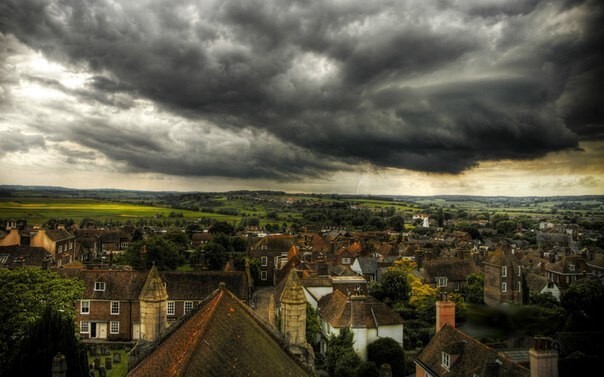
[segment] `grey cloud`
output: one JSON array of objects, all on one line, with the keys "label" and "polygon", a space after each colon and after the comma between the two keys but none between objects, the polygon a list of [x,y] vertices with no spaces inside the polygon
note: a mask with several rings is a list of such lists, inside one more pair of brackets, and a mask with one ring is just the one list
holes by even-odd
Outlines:
[{"label": "grey cloud", "polygon": [[34,134],[32,135],[28,134],[24,134],[19,131],[10,129],[5,131],[0,131],[0,157],[4,156],[9,153],[18,152],[26,152],[35,148],[43,148],[46,146],[45,141],[43,136]]},{"label": "grey cloud", "polygon": [[[166,144],[126,128],[113,128],[110,136],[100,127],[74,127],[68,136],[134,169],[186,175],[260,176],[284,178],[323,173],[359,164],[437,172],[459,173],[484,161],[503,159],[531,159],[553,151],[577,147],[577,141],[602,137],[601,93],[596,84],[602,75],[602,51],[595,47],[602,39],[602,6],[598,1],[574,2],[500,1],[488,2],[403,2],[341,3],[293,1],[219,2],[150,2],[144,9],[137,3],[125,2],[120,6],[94,1],[53,1],[5,0],[0,7],[0,32],[12,34],[52,58],[75,64],[85,64],[98,73],[89,83],[89,92],[78,94],[114,107],[129,108],[133,96],[142,96],[191,121],[207,120],[235,134],[253,130],[277,145],[259,144],[235,153],[189,139],[184,147]],[[573,16],[580,29],[563,37],[533,33],[533,24],[541,17],[571,12],[576,6],[588,9]],[[461,67],[482,74],[482,79],[448,77],[447,83],[431,84],[433,78],[457,74]],[[486,34],[496,23],[503,32]],[[185,154],[170,148],[183,148]],[[203,155],[212,149],[214,156]]]}]

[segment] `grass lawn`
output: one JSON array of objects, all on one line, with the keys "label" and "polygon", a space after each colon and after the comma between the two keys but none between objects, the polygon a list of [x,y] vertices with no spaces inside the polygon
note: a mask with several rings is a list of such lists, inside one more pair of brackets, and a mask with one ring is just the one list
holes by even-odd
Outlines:
[{"label": "grass lawn", "polygon": [[104,220],[118,219],[122,221],[130,219],[134,220],[141,219],[153,219],[160,215],[168,219],[171,212],[182,213],[184,218],[191,219],[206,217],[214,218],[220,221],[239,221],[240,217],[209,213],[148,206],[91,199],[41,198],[12,198],[10,199],[0,199],[0,218],[26,219],[29,224],[41,224],[51,218],[70,218],[77,222],[84,218],[90,218]]}]

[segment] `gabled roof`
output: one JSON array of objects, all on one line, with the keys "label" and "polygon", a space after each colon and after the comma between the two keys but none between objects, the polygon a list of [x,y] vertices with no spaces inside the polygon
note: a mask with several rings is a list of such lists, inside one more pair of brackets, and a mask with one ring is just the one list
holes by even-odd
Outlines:
[{"label": "gabled roof", "polygon": [[372,257],[358,257],[355,262],[358,262],[360,268],[363,274],[372,274],[377,273],[378,267],[378,262],[376,258]]},{"label": "gabled roof", "polygon": [[[146,280],[147,274],[137,271],[104,270],[57,269],[57,273],[66,278],[79,278],[85,282],[85,289],[82,295],[82,299],[115,300],[138,300],[143,286]],[[105,291],[94,291],[94,286],[96,281],[101,281],[105,282]]]},{"label": "gabled roof", "polygon": [[53,255],[41,247],[22,246],[16,245],[10,246],[0,246],[0,254],[4,256],[0,259],[0,267],[10,267],[22,265],[41,267],[45,259],[53,257],[51,256]]},{"label": "gabled roof", "polygon": [[55,229],[51,230],[46,230],[46,235],[52,240],[56,242],[56,241],[60,241],[65,239],[74,238],[74,236],[64,229],[59,229],[53,230]]},{"label": "gabled roof", "polygon": [[290,235],[269,235],[259,240],[254,246],[254,248],[258,249],[262,247],[265,247],[270,250],[281,250],[286,251],[290,248],[294,241],[294,237]]},{"label": "gabled roof", "polygon": [[529,290],[534,292],[539,293],[548,285],[548,280],[546,277],[533,273],[528,273],[526,276],[526,280]]},{"label": "gabled roof", "polygon": [[468,274],[479,272],[479,270],[471,259],[444,259],[446,260],[427,261],[423,263],[423,274],[427,282],[435,282],[437,277],[446,277],[451,281],[465,281]]},{"label": "gabled roof", "polygon": [[353,296],[349,297],[337,289],[334,292],[323,297],[319,300],[318,307],[318,314],[334,328],[352,327],[353,328],[376,328],[380,326],[404,324],[403,319],[385,304],[370,296]]},{"label": "gabled roof", "polygon": [[[449,325],[445,324],[434,336],[415,361],[419,365],[433,376],[461,377],[477,375],[484,376],[491,365],[498,365],[500,376],[513,377],[527,377],[531,374],[528,369],[515,363],[508,358]],[[458,357],[451,360],[451,364],[448,370],[442,365],[442,351]]]},{"label": "gabled roof", "polygon": [[[545,270],[549,271],[561,273],[567,273],[576,274],[584,272],[589,270],[585,259],[581,256],[577,256],[569,255],[561,258],[558,262],[546,264]],[[574,270],[571,272],[570,265],[574,265]]]},{"label": "gabled roof", "polygon": [[243,300],[247,300],[247,279],[244,271],[236,271],[232,272],[216,271],[182,272],[175,271],[164,271],[159,273],[166,285],[169,300],[182,300],[201,299],[206,297],[214,291],[220,282],[225,283],[226,287],[238,297]]},{"label": "gabled roof", "polygon": [[213,293],[178,322],[171,327],[168,331],[156,344],[154,349],[127,375],[130,376],[264,376],[269,371],[272,376],[308,376],[312,374],[307,370],[284,349],[281,340],[261,322],[250,309],[225,288],[221,287]]}]

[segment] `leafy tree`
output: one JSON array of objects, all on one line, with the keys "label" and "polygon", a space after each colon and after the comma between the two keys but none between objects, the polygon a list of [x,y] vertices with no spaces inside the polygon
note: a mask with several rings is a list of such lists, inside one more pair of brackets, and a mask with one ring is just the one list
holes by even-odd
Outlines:
[{"label": "leafy tree", "polygon": [[394,215],[388,219],[388,224],[394,231],[399,232],[403,231],[405,222],[404,221],[404,217],[400,215]]},{"label": "leafy tree", "polygon": [[320,335],[321,329],[316,310],[312,308],[312,306],[307,303],[306,310],[306,338],[308,343],[316,347],[316,343],[315,340],[318,333]]},{"label": "leafy tree", "polygon": [[175,270],[184,260],[183,250],[178,247],[178,245],[160,236],[154,236],[147,239],[138,241],[131,243],[124,253],[124,261],[128,264],[138,269],[150,269],[154,262],[159,270]]},{"label": "leafy tree", "polygon": [[7,375],[36,376],[46,376],[50,375],[52,360],[59,352],[65,356],[67,365],[67,377],[88,377],[88,364],[85,349],[76,337],[74,322],[72,318],[52,308],[48,305],[40,318],[30,326],[24,339],[20,342],[17,354],[10,367]]},{"label": "leafy tree", "polygon": [[389,268],[389,270],[385,272],[382,278],[382,282],[377,284],[372,285],[371,295],[380,300],[390,305],[396,302],[404,301],[408,299],[410,291],[410,286],[407,277],[407,273],[403,270],[396,268]]},{"label": "leafy tree", "polygon": [[355,376],[358,377],[379,377],[379,371],[375,363],[370,361],[368,362],[362,362],[358,367],[355,372]]},{"label": "leafy tree", "polygon": [[245,252],[247,249],[247,243],[245,239],[240,237],[235,237],[233,238],[232,239],[232,250],[236,252]]},{"label": "leafy tree", "polygon": [[560,308],[560,304],[556,298],[555,298],[551,292],[540,293],[536,293],[531,291],[530,293],[529,300],[530,304],[552,309],[556,308]]},{"label": "leafy tree", "polygon": [[354,376],[356,370],[361,363],[359,356],[355,352],[353,348],[353,333],[347,328],[343,328],[338,336],[333,336],[329,339],[326,352],[326,364],[329,375],[333,377],[345,377]]},{"label": "leafy tree", "polygon": [[234,226],[226,222],[216,222],[209,228],[209,232],[213,234],[222,233],[226,235],[233,235],[235,234],[235,230]]},{"label": "leafy tree", "polygon": [[392,377],[402,377],[406,375],[405,354],[400,344],[393,339],[388,337],[381,338],[368,345],[367,350],[367,355],[368,361],[374,362],[376,366],[380,366],[385,363],[391,364],[392,372]]},{"label": "leafy tree", "polygon": [[467,283],[464,289],[465,297],[465,301],[469,303],[476,304],[484,304],[484,274],[480,273],[473,273],[467,276]]},{"label": "leafy tree", "polygon": [[0,376],[6,370],[9,364],[18,353],[17,347],[25,337],[30,327],[40,319],[48,306],[54,311],[63,311],[64,315],[72,320],[75,316],[74,301],[80,298],[85,286],[81,281],[73,279],[63,279],[56,273],[35,268],[20,268],[14,270],[0,269]]},{"label": "leafy tree", "polygon": [[568,317],[566,325],[567,329],[572,330],[587,330],[599,328],[599,314],[604,306],[604,287],[596,277],[586,277],[572,283],[566,292],[562,295],[561,300],[562,307],[566,310]]},{"label": "leafy tree", "polygon": [[228,259],[227,255],[227,251],[224,246],[218,243],[212,241],[206,244],[203,249],[206,255],[206,262],[210,270],[221,270],[224,266]]}]

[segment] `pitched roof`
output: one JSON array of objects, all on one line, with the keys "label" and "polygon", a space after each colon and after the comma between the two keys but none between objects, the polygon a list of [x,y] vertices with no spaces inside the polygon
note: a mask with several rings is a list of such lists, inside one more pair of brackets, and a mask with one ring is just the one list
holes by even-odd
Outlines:
[{"label": "pitched roof", "polygon": [[139,300],[150,301],[160,301],[168,299],[168,294],[164,282],[161,277],[155,265],[153,265],[147,276],[145,283],[143,287],[139,296]]},{"label": "pitched roof", "polygon": [[169,300],[184,300],[196,298],[202,299],[206,297],[214,291],[221,282],[225,283],[226,287],[238,297],[243,300],[247,300],[247,279],[244,271],[235,271],[231,272],[217,271],[181,272],[176,271],[164,271],[159,273],[166,284]]},{"label": "pitched roof", "polygon": [[264,247],[271,250],[281,250],[286,251],[290,248],[294,241],[294,237],[290,235],[269,235],[259,240],[254,246],[257,249]]},{"label": "pitched roof", "polygon": [[170,329],[157,343],[154,349],[127,375],[132,377],[153,375],[170,376],[237,376],[266,375],[269,369],[272,375],[285,376],[311,376],[310,372],[303,367],[284,349],[281,340],[259,320],[250,309],[225,288],[221,287],[174,325]]},{"label": "pitched roof", "polygon": [[53,255],[41,247],[22,246],[16,245],[10,246],[0,246],[0,255],[3,255],[0,259],[0,267],[11,267],[21,265],[41,267],[45,258],[51,258]]},{"label": "pitched roof", "polygon": [[546,277],[533,273],[528,273],[526,276],[526,280],[529,291],[534,291],[532,292],[540,293],[543,288],[546,287],[548,283],[548,279]]},{"label": "pitched roof", "polygon": [[46,230],[46,235],[52,240],[56,242],[62,240],[67,239],[75,237],[74,236],[64,229],[58,229],[54,230]]},{"label": "pitched roof", "polygon": [[361,270],[363,274],[370,274],[377,273],[378,267],[378,262],[376,258],[372,257],[360,257],[355,260],[359,262],[359,265]]},{"label": "pitched roof", "polygon": [[[91,270],[69,269],[58,269],[57,272],[62,276],[66,278],[79,278],[85,282],[85,290],[81,298],[89,299],[108,300],[138,300],[143,286],[147,278],[147,274],[142,272],[136,271],[108,270]],[[105,291],[95,291],[94,286],[97,281],[105,282]]]},{"label": "pitched roof", "polygon": [[471,259],[449,259],[447,260],[426,261],[423,265],[423,274],[427,281],[432,282],[436,281],[436,277],[446,277],[451,281],[465,281],[468,274],[479,272],[479,270]]},{"label": "pitched roof", "polygon": [[[531,374],[528,369],[515,363],[504,355],[499,353],[446,323],[434,336],[415,361],[424,369],[434,376],[446,376],[450,377],[479,375],[483,376],[488,374],[486,372],[495,362],[498,366],[501,376],[512,377],[527,377]],[[459,357],[451,360],[451,364],[448,371],[442,364],[442,351]]]},{"label": "pitched roof", "polygon": [[352,327],[353,328],[375,328],[379,326],[403,324],[403,319],[385,304],[370,296],[347,296],[339,290],[334,290],[334,292],[323,297],[319,300],[318,307],[318,314],[334,328]]}]

